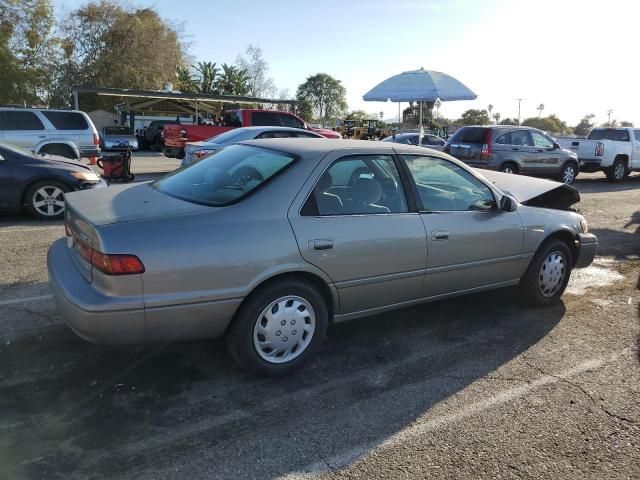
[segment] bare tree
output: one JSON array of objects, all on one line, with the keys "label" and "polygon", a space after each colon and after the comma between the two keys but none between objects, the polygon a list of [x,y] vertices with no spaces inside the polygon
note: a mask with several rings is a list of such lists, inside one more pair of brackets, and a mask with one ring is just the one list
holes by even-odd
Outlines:
[{"label": "bare tree", "polygon": [[244,70],[249,77],[250,95],[257,97],[267,97],[274,96],[277,91],[274,80],[268,76],[269,67],[267,61],[264,59],[262,49],[258,46],[249,44],[245,52],[245,56],[239,55],[236,60],[236,65],[239,70]]}]

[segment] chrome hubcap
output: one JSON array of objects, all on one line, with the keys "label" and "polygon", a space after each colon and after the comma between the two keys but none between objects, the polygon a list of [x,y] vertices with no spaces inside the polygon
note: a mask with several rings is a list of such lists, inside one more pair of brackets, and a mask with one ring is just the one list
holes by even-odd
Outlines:
[{"label": "chrome hubcap", "polygon": [[274,301],[262,311],[255,324],[253,338],[254,347],[259,356],[265,361],[278,364],[288,362],[296,358],[310,345],[315,329],[315,314],[311,305],[305,299],[295,296],[285,296]]},{"label": "chrome hubcap", "polygon": [[625,173],[625,167],[623,164],[619,163],[615,166],[614,173],[614,175],[616,179],[621,179],[624,177]]},{"label": "chrome hubcap", "polygon": [[503,174],[504,173],[511,174],[515,173],[513,168],[509,166],[507,166],[502,169]]},{"label": "chrome hubcap", "polygon": [[566,272],[566,261],[564,256],[561,252],[555,251],[547,256],[540,269],[538,277],[538,287],[541,294],[545,297],[551,297],[557,293],[563,283]]},{"label": "chrome hubcap", "polygon": [[65,209],[64,193],[60,188],[52,186],[46,186],[39,189],[34,193],[32,201],[33,207],[41,214],[47,216],[55,216],[61,213]]},{"label": "chrome hubcap", "polygon": [[566,167],[563,173],[563,183],[568,184],[572,183],[575,177],[575,170],[573,166],[570,166]]}]

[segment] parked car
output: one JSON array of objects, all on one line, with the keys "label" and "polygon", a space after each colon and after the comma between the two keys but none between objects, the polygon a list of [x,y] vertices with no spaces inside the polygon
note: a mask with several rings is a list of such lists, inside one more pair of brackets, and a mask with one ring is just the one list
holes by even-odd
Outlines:
[{"label": "parked car", "polygon": [[184,166],[197,160],[205,157],[229,145],[241,142],[246,140],[272,138],[325,138],[317,133],[296,128],[278,127],[267,127],[244,127],[231,130],[218,135],[201,142],[190,142],[185,145],[185,154],[180,165]]},{"label": "parked car", "polygon": [[443,151],[474,167],[501,171],[505,173],[530,175],[555,178],[567,184],[572,184],[579,173],[577,155],[560,147],[560,145],[542,131],[533,128],[512,126],[496,125],[498,126],[468,126],[458,129],[447,142]]},{"label": "parked car", "polygon": [[243,367],[259,374],[282,375],[299,366],[319,349],[329,324],[452,296],[517,285],[533,305],[547,305],[560,299],[573,269],[591,264],[598,244],[582,216],[570,207],[580,199],[575,188],[557,182],[486,171],[486,176],[447,155],[420,147],[382,142],[289,139],[254,140],[233,145],[151,183],[117,186],[91,193],[72,193],[67,196],[66,238],[54,242],[48,253],[49,277],[63,320],[83,339],[106,343],[156,342],[225,336],[231,354]]},{"label": "parked car", "polygon": [[102,150],[117,151],[137,150],[139,145],[137,137],[134,134],[130,127],[122,126],[107,126],[102,128],[100,135],[100,145]]},{"label": "parked car", "polygon": [[36,153],[45,153],[74,159],[98,157],[100,153],[98,132],[86,113],[79,111],[20,108],[0,108],[0,142],[11,144],[22,149]]},{"label": "parked car", "polygon": [[[401,133],[394,136],[388,136],[381,141],[413,145],[418,145],[418,141],[419,137],[418,133]],[[441,151],[443,150],[446,143],[444,140],[436,135],[430,134],[425,134],[422,139],[421,146]]]},{"label": "parked car", "polygon": [[65,195],[70,191],[87,190],[106,186],[105,182],[89,167],[72,160],[60,157],[30,154],[6,144],[0,144],[0,210],[18,211],[25,207],[29,213],[38,218],[45,219],[57,219],[63,216],[65,205]]},{"label": "parked car", "polygon": [[579,160],[581,171],[590,172],[603,171],[610,182],[618,182],[622,180],[632,171],[640,171],[640,129],[628,128],[608,128],[595,128],[591,130],[586,140],[564,138],[558,139],[558,143],[563,147],[575,153]]},{"label": "parked car", "polygon": [[327,129],[309,127],[301,118],[291,113],[271,110],[249,109],[226,110],[223,119],[224,126],[198,125],[166,125],[163,132],[164,147],[163,151],[166,157],[183,159],[185,144],[204,140],[236,128],[254,126],[279,126],[302,129],[315,132],[327,138],[342,138],[338,132]]},{"label": "parked car", "polygon": [[151,148],[152,150],[161,151],[163,147],[163,130],[166,125],[174,125],[180,123],[176,121],[167,119],[168,120],[154,120],[137,135],[139,147],[141,149],[147,149]]}]

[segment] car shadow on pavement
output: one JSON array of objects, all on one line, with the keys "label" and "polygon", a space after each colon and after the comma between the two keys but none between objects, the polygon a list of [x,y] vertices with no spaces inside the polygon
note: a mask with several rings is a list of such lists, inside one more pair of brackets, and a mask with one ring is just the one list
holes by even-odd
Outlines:
[{"label": "car shadow on pavement", "polygon": [[578,177],[573,185],[581,193],[599,193],[635,190],[640,186],[640,175],[632,174],[619,183],[609,183],[604,176],[601,178],[584,178]]},{"label": "car shadow on pavement", "polygon": [[292,376],[279,379],[263,379],[239,371],[227,354],[222,341],[187,342],[164,345],[106,347],[85,343],[62,325],[0,346],[0,471],[8,472],[10,478],[87,478],[269,478],[287,473],[304,471],[332,456],[370,445],[376,446],[478,379],[496,381],[496,389],[526,380],[499,377],[494,372],[545,337],[566,313],[563,303],[537,310],[522,306],[515,289],[507,289],[444,301],[332,326],[320,354]]},{"label": "car shadow on pavement", "polygon": [[598,237],[598,255],[603,256],[611,256],[622,260],[626,259],[631,255],[640,255],[640,209],[632,214],[628,221],[624,226],[625,229],[635,229],[632,231],[623,231],[605,228],[598,228],[589,230]]}]

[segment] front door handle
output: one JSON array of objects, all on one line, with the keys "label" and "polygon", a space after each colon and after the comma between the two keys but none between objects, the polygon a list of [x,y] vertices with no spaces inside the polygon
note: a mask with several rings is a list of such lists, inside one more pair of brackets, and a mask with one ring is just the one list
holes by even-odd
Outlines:
[{"label": "front door handle", "polygon": [[514,151],[519,151],[520,149],[515,147],[511,149]]},{"label": "front door handle", "polygon": [[332,249],[334,245],[334,243],[332,239],[314,239],[316,240],[311,240],[309,243],[311,248],[315,250],[325,250]]},{"label": "front door handle", "polygon": [[46,135],[39,135],[39,138],[46,138]]},{"label": "front door handle", "polygon": [[447,240],[450,238],[450,232],[448,231],[443,231],[440,230],[436,231],[432,231],[432,235],[431,236],[432,240],[438,241],[442,241]]}]

